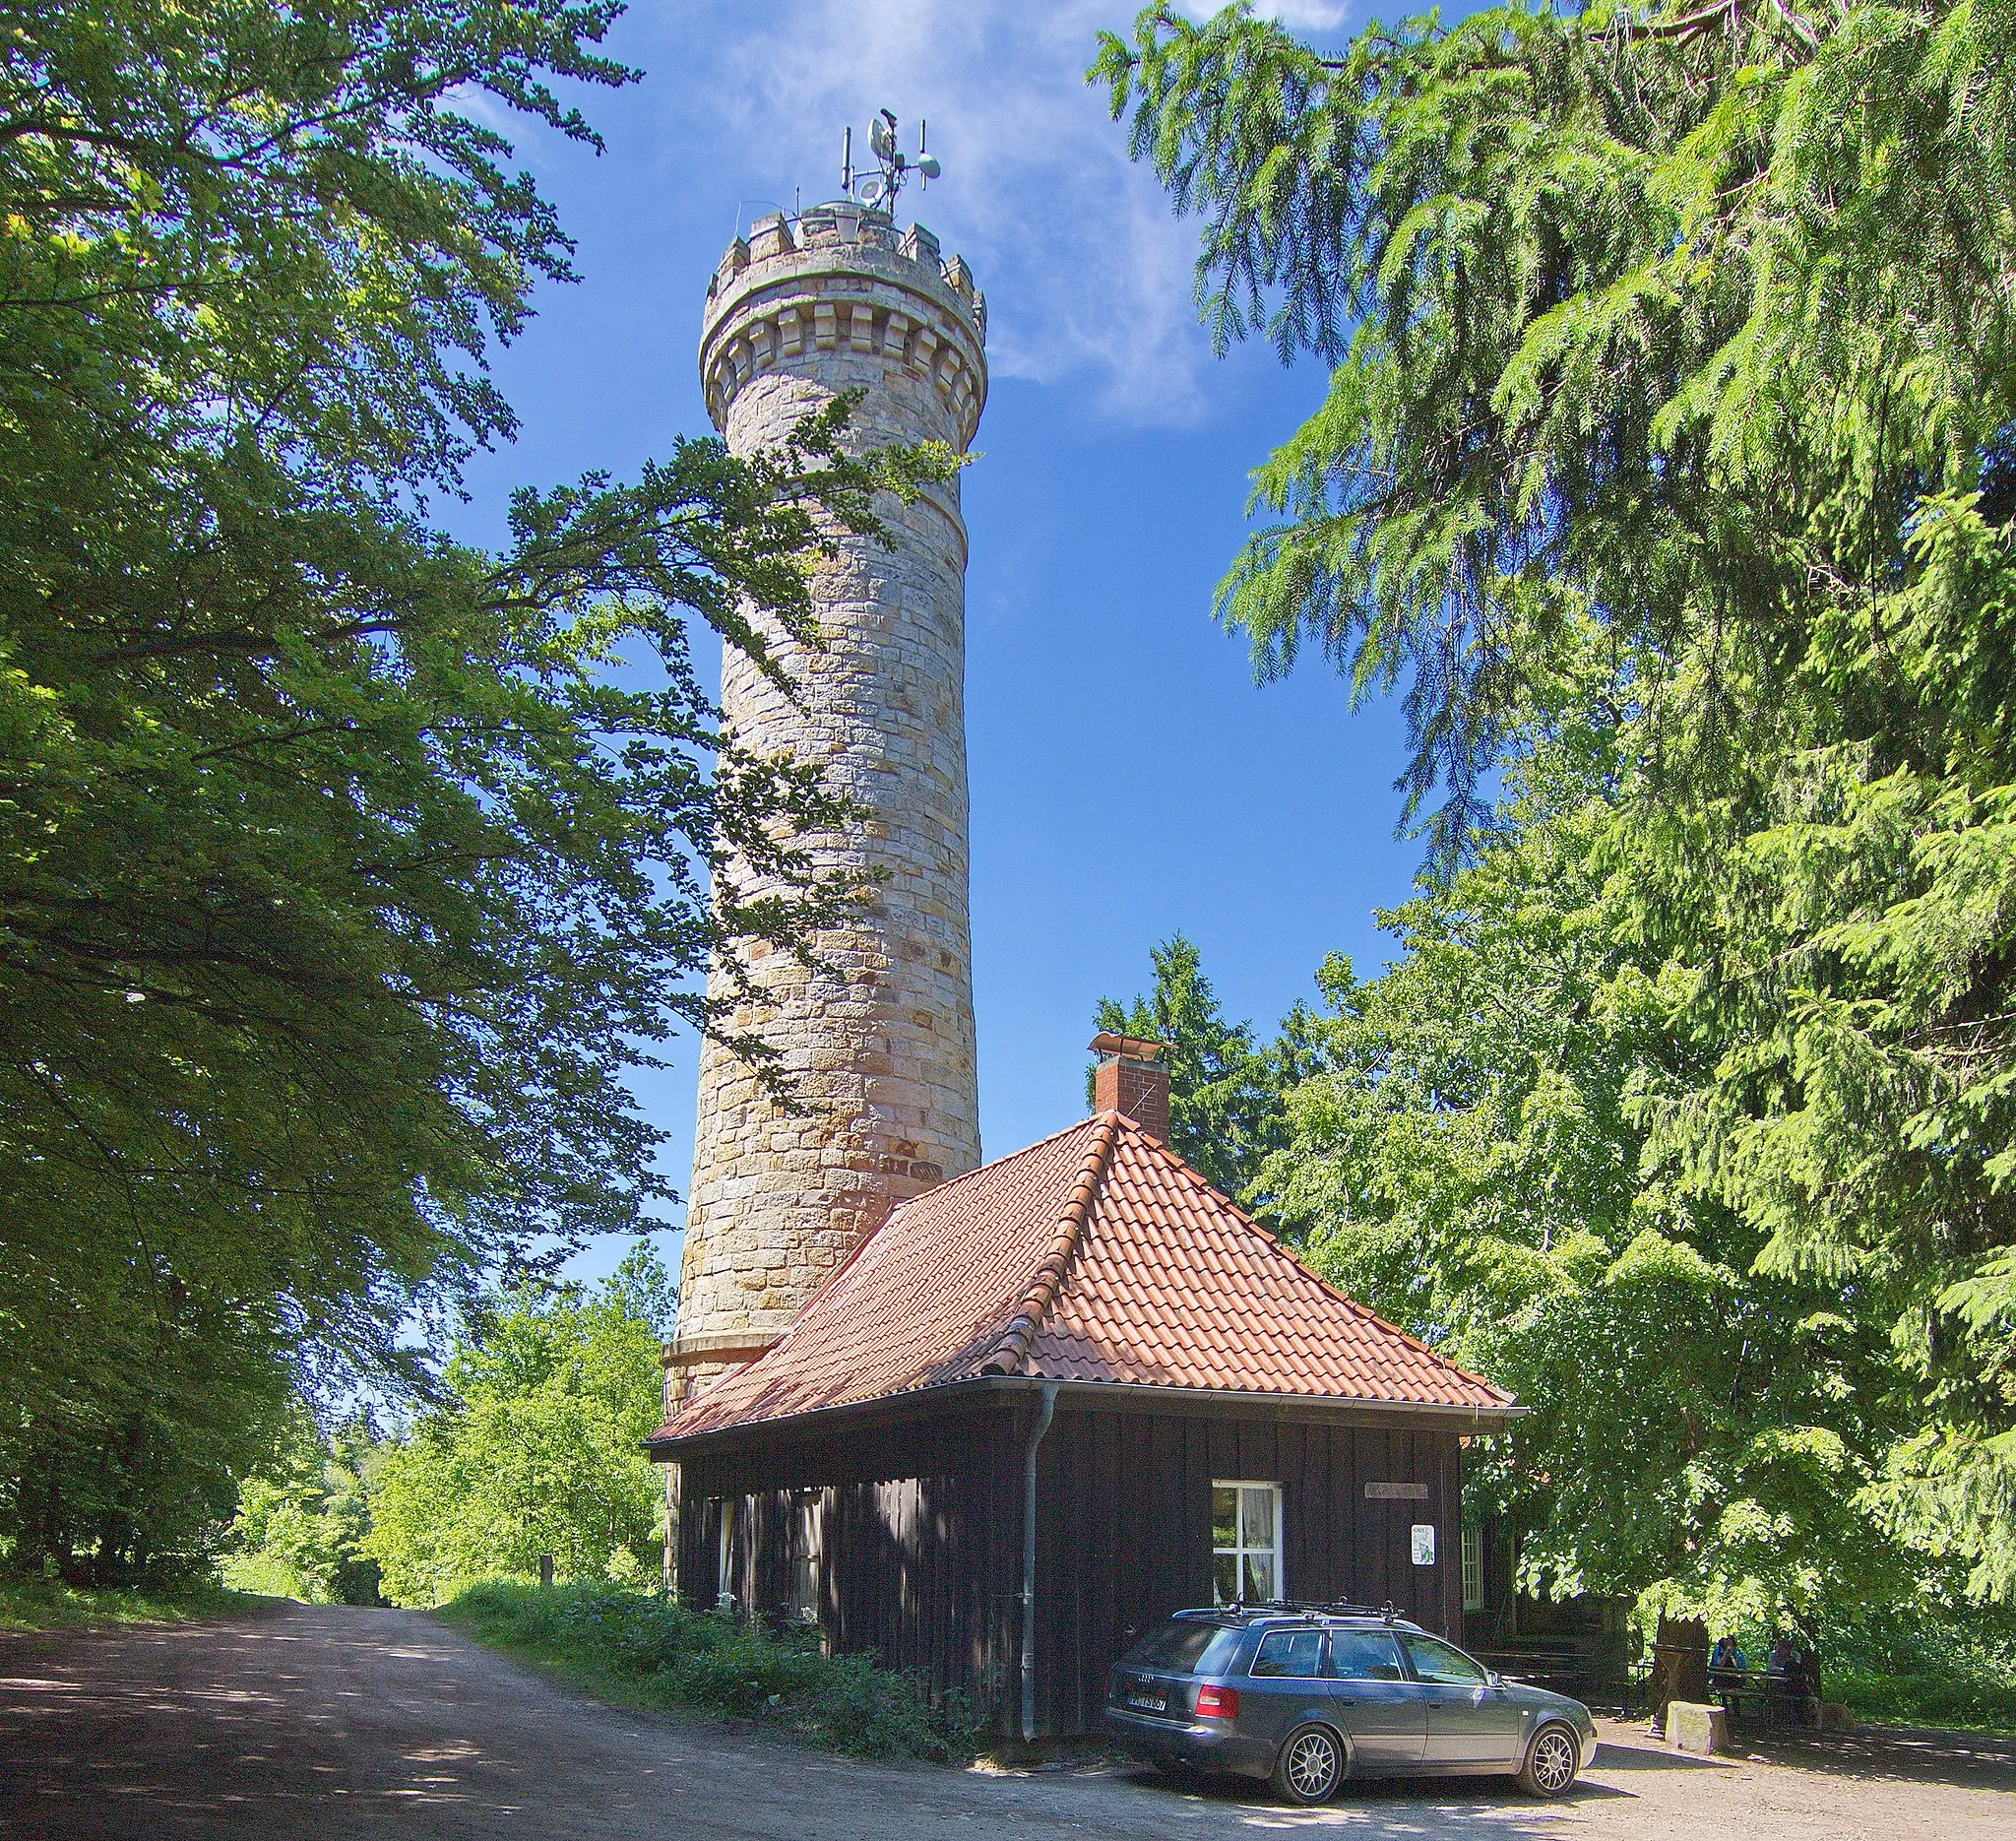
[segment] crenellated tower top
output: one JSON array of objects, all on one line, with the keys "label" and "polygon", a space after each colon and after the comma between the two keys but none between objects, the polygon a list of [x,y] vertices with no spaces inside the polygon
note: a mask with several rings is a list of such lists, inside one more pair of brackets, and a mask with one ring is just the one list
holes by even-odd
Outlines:
[{"label": "crenellated tower top", "polygon": [[900,232],[890,215],[850,199],[809,209],[794,220],[779,212],[758,220],[747,238],[734,239],[709,283],[700,352],[701,377],[709,413],[718,428],[725,428],[729,406],[749,379],[818,352],[877,357],[936,386],[948,415],[943,437],[962,451],[973,437],[986,398],[985,302],[962,257],[943,258],[937,236],[917,223]]}]

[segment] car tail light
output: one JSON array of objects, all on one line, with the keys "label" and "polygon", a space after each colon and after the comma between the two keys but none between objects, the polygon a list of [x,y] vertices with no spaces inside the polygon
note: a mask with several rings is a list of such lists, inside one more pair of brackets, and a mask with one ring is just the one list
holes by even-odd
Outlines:
[{"label": "car tail light", "polygon": [[1238,1717],[1239,1697],[1237,1689],[1207,1684],[1199,1687],[1196,1704],[1196,1711],[1199,1717],[1230,1719]]}]

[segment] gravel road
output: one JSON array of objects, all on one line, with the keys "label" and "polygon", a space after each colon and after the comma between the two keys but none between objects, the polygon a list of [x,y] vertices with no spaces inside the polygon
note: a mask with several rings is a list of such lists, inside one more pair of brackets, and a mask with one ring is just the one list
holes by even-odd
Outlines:
[{"label": "gravel road", "polygon": [[1682,1759],[1650,1747],[1634,1730],[1614,1724],[1573,1798],[1541,1806],[1488,1778],[1349,1788],[1336,1806],[1308,1812],[1278,1807],[1242,1785],[1179,1794],[1142,1770],[1089,1768],[1014,1773],[868,1766],[831,1758],[711,1721],[639,1717],[595,1705],[464,1640],[421,1614],[288,1606],[220,1622],[0,1637],[0,1835],[37,1841],[410,1841],[518,1835],[583,1841],[934,1841],[960,1835],[1026,1841],[1067,1836],[1147,1841],[1342,1827],[1360,1837],[1742,1837],[1969,1841],[2016,1834],[2016,1745],[1892,1739],[1814,1741],[1729,1762]]}]

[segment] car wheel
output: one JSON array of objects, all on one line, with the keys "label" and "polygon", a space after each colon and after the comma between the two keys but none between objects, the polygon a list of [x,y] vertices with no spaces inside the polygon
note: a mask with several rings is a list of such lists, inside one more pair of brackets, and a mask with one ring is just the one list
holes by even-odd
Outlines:
[{"label": "car wheel", "polygon": [[1322,1804],[1335,1794],[1345,1774],[1346,1756],[1342,1744],[1329,1728],[1313,1723],[1294,1729],[1281,1746],[1272,1775],[1273,1788],[1286,1800],[1304,1807]]},{"label": "car wheel", "polygon": [[1545,1799],[1557,1798],[1566,1794],[1575,1781],[1580,1765],[1579,1746],[1576,1737],[1567,1727],[1556,1724],[1544,1727],[1533,1740],[1518,1777],[1519,1785],[1531,1795]]}]

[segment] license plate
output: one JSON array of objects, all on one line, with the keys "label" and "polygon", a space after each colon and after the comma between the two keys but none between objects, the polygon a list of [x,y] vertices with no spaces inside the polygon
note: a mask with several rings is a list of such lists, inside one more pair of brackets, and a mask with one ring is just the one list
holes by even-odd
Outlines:
[{"label": "license plate", "polygon": [[1143,1687],[1133,1687],[1126,1692],[1126,1704],[1132,1708],[1157,1712],[1166,1712],[1167,1708],[1167,1697],[1165,1691]]}]

